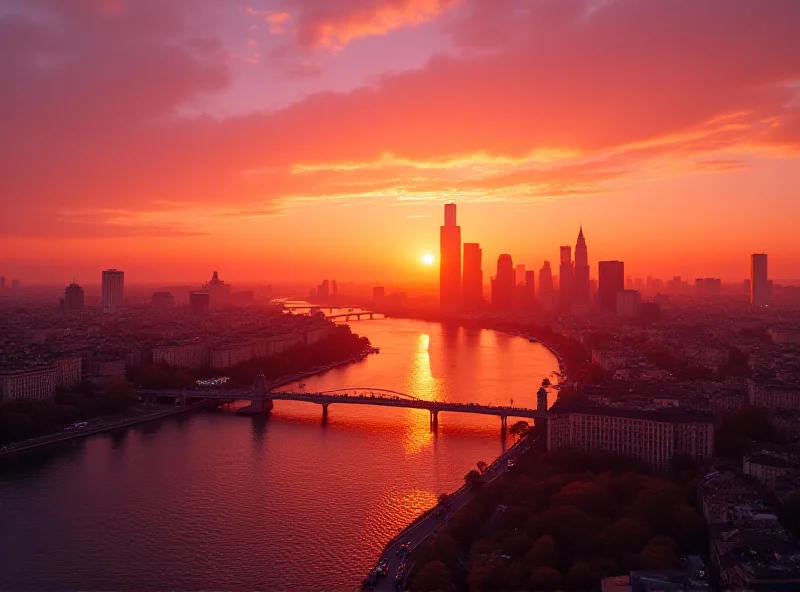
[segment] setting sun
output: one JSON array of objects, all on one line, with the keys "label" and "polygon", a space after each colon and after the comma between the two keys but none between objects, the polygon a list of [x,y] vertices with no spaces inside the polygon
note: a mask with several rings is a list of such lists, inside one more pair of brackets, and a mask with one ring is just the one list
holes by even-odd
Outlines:
[{"label": "setting sun", "polygon": [[429,253],[427,253],[423,255],[422,260],[425,265],[432,265],[435,259],[433,255]]}]

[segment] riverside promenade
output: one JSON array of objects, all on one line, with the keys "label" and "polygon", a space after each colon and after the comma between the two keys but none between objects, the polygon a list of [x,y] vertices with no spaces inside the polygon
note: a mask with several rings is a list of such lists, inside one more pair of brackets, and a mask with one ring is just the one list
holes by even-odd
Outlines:
[{"label": "riverside promenade", "polygon": [[[449,495],[448,506],[443,512],[438,512],[441,508],[437,505],[423,514],[386,544],[379,559],[387,559],[389,563],[388,574],[367,585],[364,589],[377,592],[387,592],[407,589],[408,579],[411,566],[406,558],[421,545],[433,539],[440,528],[445,525],[454,515],[475,498],[477,492],[469,488],[465,485]],[[482,475],[484,485],[488,485],[509,471],[508,460],[515,460],[537,441],[536,437],[529,436],[521,439],[494,461]],[[405,555],[399,556],[400,548],[405,545],[408,551]]]}]

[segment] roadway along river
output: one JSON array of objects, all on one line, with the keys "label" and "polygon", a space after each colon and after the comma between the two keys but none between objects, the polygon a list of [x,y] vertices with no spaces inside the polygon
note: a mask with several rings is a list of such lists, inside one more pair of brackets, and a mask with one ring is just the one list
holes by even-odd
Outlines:
[{"label": "roadway along river", "polygon": [[[269,420],[202,411],[74,442],[59,448],[0,462],[0,587],[7,589],[330,589],[357,586],[373,563],[385,542],[416,515],[434,504],[439,493],[457,489],[478,460],[492,461],[503,451],[499,418],[442,412],[437,435],[430,432],[428,411],[331,405],[327,425],[322,426],[320,406],[279,400]],[[535,393],[542,379],[557,370],[557,360],[543,346],[497,332],[464,329],[417,321],[391,319],[353,322],[354,331],[369,337],[382,351],[360,362],[305,381],[306,391],[351,387],[380,387],[404,392],[421,398],[484,403],[535,407]]]}]

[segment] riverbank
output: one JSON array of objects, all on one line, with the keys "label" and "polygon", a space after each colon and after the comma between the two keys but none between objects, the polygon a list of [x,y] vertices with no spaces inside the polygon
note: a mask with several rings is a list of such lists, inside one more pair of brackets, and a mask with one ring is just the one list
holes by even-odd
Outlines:
[{"label": "riverbank", "polygon": [[[175,407],[135,417],[131,417],[111,422],[97,423],[79,431],[61,432],[6,445],[0,448],[0,459],[14,455],[94,435],[125,428],[160,419],[209,407],[219,403],[216,401],[201,401],[193,404]],[[378,348],[373,347],[366,351],[341,361],[314,368],[307,371],[282,378],[274,381],[268,385],[269,390],[278,388],[309,377],[321,375],[333,369],[361,361],[371,354],[379,352]]]}]

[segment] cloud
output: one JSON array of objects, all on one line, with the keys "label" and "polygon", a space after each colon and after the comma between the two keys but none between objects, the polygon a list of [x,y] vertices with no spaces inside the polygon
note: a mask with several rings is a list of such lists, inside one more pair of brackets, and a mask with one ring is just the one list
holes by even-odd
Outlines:
[{"label": "cloud", "polygon": [[[336,45],[393,28],[441,17],[458,50],[434,57],[419,69],[383,75],[375,84],[346,93],[318,92],[275,112],[242,114],[221,118],[187,112],[204,97],[234,85],[228,52],[201,9],[209,3],[150,0],[123,3],[123,11],[103,11],[90,1],[31,0],[0,16],[0,130],[0,197],[5,203],[1,233],[33,233],[39,225],[54,229],[63,212],[118,208],[133,212],[156,212],[167,202],[264,216],[282,212],[293,204],[384,197],[423,201],[449,196],[493,200],[532,200],[608,192],[634,171],[665,158],[692,163],[694,172],[730,170],[740,158],[729,154],[768,151],[788,153],[800,149],[800,109],[796,98],[800,73],[800,2],[775,0],[768,3],[721,0],[618,0],[603,4],[578,0],[464,2],[443,16],[448,2],[285,2],[283,8],[306,46]],[[206,231],[194,217],[190,225],[177,231]],[[83,227],[86,233],[101,232],[96,225]]]},{"label": "cloud", "polygon": [[459,0],[290,0],[288,10],[292,15],[296,15],[296,40],[302,47],[317,48],[340,49],[357,39],[362,37],[384,35],[396,29],[417,25],[433,20],[450,7],[456,4]]}]

